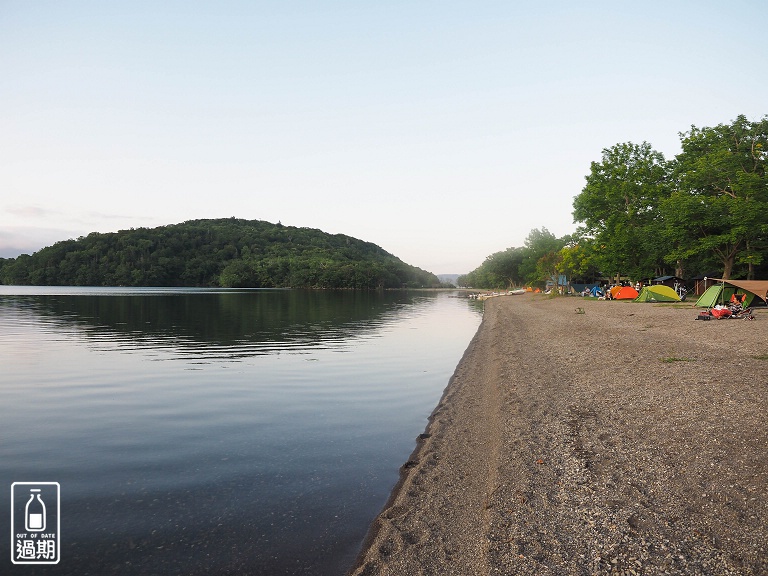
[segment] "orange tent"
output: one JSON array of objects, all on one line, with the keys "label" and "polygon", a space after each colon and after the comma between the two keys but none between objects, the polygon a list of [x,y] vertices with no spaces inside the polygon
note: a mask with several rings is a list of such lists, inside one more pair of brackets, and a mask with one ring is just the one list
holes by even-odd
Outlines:
[{"label": "orange tent", "polygon": [[638,297],[638,291],[630,286],[616,286],[611,289],[611,297],[614,299],[634,299]]}]

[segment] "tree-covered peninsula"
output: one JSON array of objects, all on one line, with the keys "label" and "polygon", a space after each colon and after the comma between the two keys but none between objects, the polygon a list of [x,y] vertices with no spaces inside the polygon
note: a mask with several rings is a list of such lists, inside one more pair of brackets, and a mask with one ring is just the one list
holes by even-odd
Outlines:
[{"label": "tree-covered peninsula", "polygon": [[194,220],[155,228],[139,228],[110,233],[92,233],[85,237],[58,242],[31,255],[21,255],[14,259],[0,259],[0,283],[20,285],[132,286],[247,287],[293,287],[363,289],[428,287],[440,285],[435,275],[405,263],[375,244],[340,234],[330,234],[316,229],[292,227],[262,221],[231,218]]}]

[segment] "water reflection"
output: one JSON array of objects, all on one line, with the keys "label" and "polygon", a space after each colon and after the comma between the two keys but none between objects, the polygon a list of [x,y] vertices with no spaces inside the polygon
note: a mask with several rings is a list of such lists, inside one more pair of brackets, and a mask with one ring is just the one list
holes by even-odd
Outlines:
[{"label": "water reflection", "polygon": [[[131,348],[138,348],[143,344],[152,347],[174,348],[182,356],[191,351],[217,357],[237,357],[281,351],[302,353],[316,346],[338,346],[353,336],[363,337],[395,317],[399,308],[413,303],[413,297],[401,292],[308,291],[298,290],[222,291],[157,292],[130,294],[97,291],[84,298],[82,293],[0,297],[0,308],[11,309],[18,313],[32,313],[54,326],[73,325],[83,328],[88,337],[108,344],[129,342]],[[435,299],[434,295],[423,295],[418,298]]]},{"label": "water reflection", "polygon": [[[362,536],[396,480],[398,466],[403,462],[478,324],[480,315],[461,300],[434,294],[277,291],[42,290],[37,294],[0,294],[0,462],[0,485],[18,481],[59,481],[62,486],[62,561],[56,568],[25,566],[25,574],[341,574],[353,557]],[[9,559],[8,539],[0,539],[0,558]],[[0,509],[7,509],[8,490],[0,491]]]}]

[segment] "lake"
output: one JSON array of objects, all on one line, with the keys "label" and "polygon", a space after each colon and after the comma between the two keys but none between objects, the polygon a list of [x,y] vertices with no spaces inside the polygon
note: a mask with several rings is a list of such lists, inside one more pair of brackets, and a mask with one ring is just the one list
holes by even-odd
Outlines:
[{"label": "lake", "polygon": [[0,287],[0,486],[0,512],[7,518],[13,482],[58,482],[60,486],[61,560],[56,566],[12,565],[7,519],[0,540],[0,572],[14,574],[182,574],[341,575],[351,565],[371,522],[385,502],[430,415],[481,320],[480,305],[450,292],[362,292],[340,291]]}]

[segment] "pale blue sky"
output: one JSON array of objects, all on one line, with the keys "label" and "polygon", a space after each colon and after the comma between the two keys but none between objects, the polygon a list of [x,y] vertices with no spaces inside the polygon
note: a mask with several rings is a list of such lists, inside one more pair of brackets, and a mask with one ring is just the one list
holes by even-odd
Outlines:
[{"label": "pale blue sky", "polygon": [[0,256],[13,256],[91,232],[176,223],[191,219],[237,216],[343,233],[376,243],[407,262],[437,273],[464,273],[480,265],[488,254],[522,244],[530,229],[545,227],[558,236],[573,232],[572,203],[602,149],[623,141],[648,142],[670,158],[679,151],[679,131],[728,122],[741,113],[754,120],[768,113],[768,60],[764,42],[768,5],[764,0],[694,1],[405,2],[300,1],[134,2],[0,0]]}]

